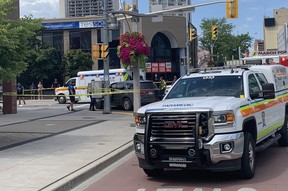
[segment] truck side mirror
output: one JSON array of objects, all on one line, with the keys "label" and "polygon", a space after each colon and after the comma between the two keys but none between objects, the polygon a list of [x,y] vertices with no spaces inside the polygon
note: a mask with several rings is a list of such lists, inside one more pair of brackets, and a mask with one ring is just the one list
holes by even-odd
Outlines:
[{"label": "truck side mirror", "polygon": [[275,97],[275,91],[274,84],[272,83],[266,83],[262,85],[263,98],[266,99],[274,99]]},{"label": "truck side mirror", "polygon": [[262,84],[262,90],[254,92],[250,94],[251,99],[261,98],[268,99],[274,99],[275,97],[275,91],[274,84],[272,83],[264,83],[266,84]]}]

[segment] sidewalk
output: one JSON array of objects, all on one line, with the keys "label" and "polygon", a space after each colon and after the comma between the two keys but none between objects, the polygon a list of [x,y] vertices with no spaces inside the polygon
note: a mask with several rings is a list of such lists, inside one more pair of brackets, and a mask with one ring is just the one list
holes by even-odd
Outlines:
[{"label": "sidewalk", "polygon": [[[19,122],[31,120],[33,118],[38,119],[43,123],[47,125],[57,124],[75,123],[72,121],[93,119],[99,121],[88,126],[64,133],[24,144],[16,147],[0,151],[0,190],[11,191],[34,191],[39,190],[48,191],[55,190],[59,191],[70,190],[87,179],[121,158],[132,151],[133,147],[132,139],[134,132],[134,128],[130,125],[133,120],[133,116],[128,114],[117,112],[110,114],[105,114],[101,111],[91,112],[87,110],[72,112],[67,115],[68,110],[62,109],[64,114],[60,116],[56,116],[46,119],[40,119],[47,111],[43,110],[43,113],[38,111],[24,112],[19,111],[17,114],[7,115],[0,115],[0,131],[6,131],[11,130],[6,125],[15,123],[15,115]],[[36,101],[27,100],[26,105],[43,105],[47,106],[58,103],[53,100],[34,100]],[[36,126],[40,131],[42,126]],[[23,125],[28,125],[31,123],[23,123]],[[58,129],[62,125],[57,125]]]}]

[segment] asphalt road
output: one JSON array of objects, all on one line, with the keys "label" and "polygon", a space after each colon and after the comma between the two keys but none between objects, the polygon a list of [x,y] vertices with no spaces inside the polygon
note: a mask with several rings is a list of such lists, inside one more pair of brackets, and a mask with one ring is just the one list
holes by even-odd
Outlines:
[{"label": "asphalt road", "polygon": [[274,146],[257,154],[257,158],[256,162],[257,168],[255,177],[250,180],[242,180],[236,173],[230,172],[218,172],[196,171],[190,171],[186,172],[180,171],[167,171],[162,178],[150,178],[146,176],[142,169],[138,167],[138,161],[132,152],[121,164],[112,169],[101,177],[97,176],[94,180],[92,179],[72,191],[96,191],[94,190],[109,191],[113,190],[122,191],[274,191],[287,191],[288,185],[288,166],[287,168],[288,155],[287,148],[282,148],[275,145]]}]

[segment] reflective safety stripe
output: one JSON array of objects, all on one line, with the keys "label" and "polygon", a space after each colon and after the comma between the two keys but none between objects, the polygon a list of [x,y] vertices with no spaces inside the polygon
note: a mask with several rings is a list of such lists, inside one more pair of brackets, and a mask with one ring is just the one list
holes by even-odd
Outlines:
[{"label": "reflective safety stripe", "polygon": [[128,72],[126,72],[123,77],[125,82],[126,81],[127,81],[129,76]]}]

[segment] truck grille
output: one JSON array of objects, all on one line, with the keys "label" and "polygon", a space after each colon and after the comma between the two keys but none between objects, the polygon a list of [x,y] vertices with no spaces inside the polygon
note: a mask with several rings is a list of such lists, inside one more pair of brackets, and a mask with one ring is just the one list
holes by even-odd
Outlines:
[{"label": "truck grille", "polygon": [[208,112],[199,112],[181,113],[183,114],[175,113],[170,113],[148,114],[148,124],[146,138],[148,144],[146,148],[147,157],[149,157],[151,162],[160,162],[169,163],[173,160],[181,159],[182,162],[185,161],[185,163],[196,163],[199,159],[200,153],[198,140],[202,137],[207,137],[209,133],[209,118],[212,114]]},{"label": "truck grille", "polygon": [[183,115],[153,115],[150,117],[150,121],[151,135],[155,139],[168,139],[166,140],[185,138],[194,138],[195,136],[196,120],[196,114],[194,113],[195,114]]}]

